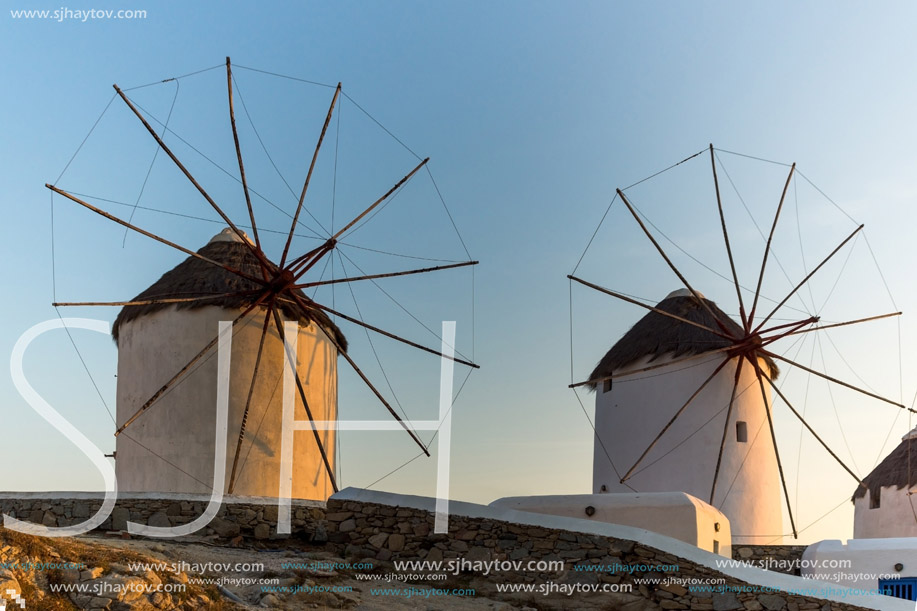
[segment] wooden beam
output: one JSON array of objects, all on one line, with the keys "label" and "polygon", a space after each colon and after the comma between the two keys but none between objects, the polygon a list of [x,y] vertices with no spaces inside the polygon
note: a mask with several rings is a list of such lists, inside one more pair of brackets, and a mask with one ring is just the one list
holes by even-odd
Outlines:
[{"label": "wooden beam", "polygon": [[772,241],[780,215],[787,191],[795,170],[795,163],[793,163],[785,183],[771,229],[768,237],[760,271],[752,307],[748,317],[748,325],[750,329],[753,322],[759,298]]},{"label": "wooden beam", "polygon": [[816,267],[798,284],[794,288],[758,325],[754,332],[758,332],[760,329],[798,290],[846,244],[860,231],[864,228],[862,224],[845,239]]},{"label": "wooden beam", "polygon": [[313,287],[367,280],[396,277],[451,269],[473,265],[477,265],[479,261],[469,261],[460,263],[418,269],[396,272],[384,273],[354,277],[341,278],[331,280],[311,282],[295,285],[291,288],[300,289],[304,289]]},{"label": "wooden beam", "polygon": [[721,222],[722,231],[730,265],[732,275],[737,295],[740,315],[743,327],[747,333],[749,326],[741,291],[741,287],[738,279],[725,220],[716,168],[716,161],[713,144],[711,143],[709,148],[716,196],[719,215]]},{"label": "wooden beam", "polygon": [[295,213],[293,217],[290,231],[286,241],[279,265],[281,268],[285,265],[299,216],[303,207],[305,198],[311,179],[316,162],[333,113],[334,108],[341,91],[341,83],[339,82],[336,88],[317,143],[312,158],[304,183]]},{"label": "wooden beam", "polygon": [[261,285],[265,284],[262,280],[246,274],[242,271],[209,258],[192,251],[166,239],[153,234],[96,207],[84,201],[69,193],[50,184],[45,184],[47,188],[84,207],[127,228],[131,229],[154,240],[172,247],[190,256],[200,259],[246,279]]},{"label": "wooden beam", "polygon": [[728,340],[735,340],[736,338],[710,328],[704,325],[665,311],[652,306],[649,306],[637,300],[581,279],[572,275],[567,275],[568,278],[592,289],[644,308],[660,315],[665,316],[704,330]]},{"label": "wooden beam", "polygon": [[636,461],[620,480],[622,484],[629,478],[637,467],[649,453],[656,444],[688,406],[726,365],[732,359],[728,355],[694,392],[676,412],[674,415],[653,440]]},{"label": "wooden beam", "polygon": [[261,263],[269,270],[274,267],[261,251],[248,241],[245,236],[195,179],[149,124],[139,111],[119,87],[115,84],[113,86],[117,93],[144,126],[160,147],[224,221],[230,227],[240,240]]},{"label": "wooden beam", "polygon": [[246,178],[238,133],[234,115],[233,100],[233,91],[231,65],[230,59],[227,55],[226,60],[226,65],[228,96],[228,105],[231,125],[242,185],[255,242],[257,249],[261,251],[261,245],[252,204]]},{"label": "wooden beam", "polygon": [[288,362],[292,370],[295,381],[296,387],[305,410],[319,451],[328,476],[334,492],[338,492],[338,488],[335,476],[319,433],[314,424],[314,418],[308,403],[302,382],[299,377],[297,369],[297,362],[292,357],[289,346],[287,344],[283,323],[276,309],[272,304],[269,309],[283,344],[286,356],[284,360]]},{"label": "wooden beam", "polygon": [[621,189],[617,189],[618,194],[644,233],[668,265],[698,302],[709,314],[727,337],[733,337],[725,325],[713,311],[706,301],[691,285],[666,254],[659,243],[655,239],[649,231],[638,214]]},{"label": "wooden beam", "polygon": [[[133,423],[138,418],[149,409],[180,379],[218,343],[219,337],[218,333],[214,338],[168,381],[158,390],[122,425],[115,431],[115,436],[119,435]],[[256,301],[249,306],[238,316],[232,322],[233,330],[239,322],[262,303],[269,296],[269,292],[265,291]]]},{"label": "wooden beam", "polygon": [[767,395],[763,380],[763,373],[760,368],[755,359],[745,355],[745,357],[754,367],[764,403],[770,433],[777,463],[780,478],[785,499],[794,539],[798,539],[798,533],[796,527],[782,465],[777,444],[775,431],[772,418],[770,402]]},{"label": "wooden beam", "polygon": [[[415,432],[410,429],[404,421],[366,376],[351,357],[342,348],[332,332],[326,335],[336,348],[339,354],[345,358],[354,370],[372,392],[423,451],[426,456],[430,456],[429,450],[417,436]],[[308,309],[308,307],[298,296],[294,296],[302,308]]]}]

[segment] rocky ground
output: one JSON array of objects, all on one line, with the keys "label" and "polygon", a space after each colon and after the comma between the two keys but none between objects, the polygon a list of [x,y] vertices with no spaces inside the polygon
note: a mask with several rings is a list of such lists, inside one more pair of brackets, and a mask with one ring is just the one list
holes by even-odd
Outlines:
[{"label": "rocky ground", "polygon": [[[327,547],[313,546],[294,540],[264,544],[249,541],[196,538],[180,542],[95,535],[56,539],[33,537],[0,528],[0,593],[12,610],[17,594],[27,610],[105,609],[109,610],[236,609],[380,609],[413,610],[456,609],[460,610],[563,609],[646,611],[667,608],[638,594],[546,595],[498,593],[499,577],[464,573],[441,580],[418,577],[400,583],[391,581],[390,575],[397,572],[391,563],[376,559],[344,558]],[[560,583],[593,582],[609,577],[592,574],[553,575]],[[474,589],[474,596],[435,596],[435,589]],[[212,568],[216,565],[255,565],[229,571]],[[84,568],[59,568],[62,563],[73,563]],[[346,568],[360,562],[373,568]],[[35,567],[39,563],[55,565]],[[72,591],[82,587],[83,593]]]}]

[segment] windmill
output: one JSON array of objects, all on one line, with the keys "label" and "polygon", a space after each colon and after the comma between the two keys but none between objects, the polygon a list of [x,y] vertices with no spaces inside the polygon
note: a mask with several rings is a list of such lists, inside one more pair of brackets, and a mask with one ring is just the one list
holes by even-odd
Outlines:
[{"label": "windmill", "polygon": [[[907,410],[902,404],[789,357],[773,346],[782,340],[901,315],[897,312],[822,324],[819,315],[805,312],[786,321],[787,303],[863,230],[858,226],[791,285],[790,291],[765,309],[762,288],[773,254],[773,241],[797,166],[790,165],[751,291],[741,284],[721,196],[715,148],[711,145],[657,175],[709,151],[719,228],[729,267],[725,280],[733,286],[739,321],[733,320],[692,285],[660,243],[658,227],[654,233],[623,189],[617,189],[612,204],[619,199],[660,258],[681,283],[681,288],[658,303],[629,295],[570,274],[572,304],[573,282],[650,312],[607,353],[587,380],[571,384],[570,388],[588,387],[596,390],[596,433],[594,492],[627,491],[658,491],[657,486],[685,485],[685,491],[725,510],[731,520],[753,528],[774,523],[773,512],[767,520],[742,515],[783,496],[794,538],[799,537],[774,424],[773,409],[778,398],[812,437],[862,487],[861,478],[840,458],[776,382],[778,368],[796,370],[880,402]],[[760,417],[768,456],[753,456],[748,431],[752,417]],[[726,502],[722,491],[738,484],[744,502]],[[746,537],[776,538],[774,532],[742,532],[733,526],[733,532]],[[773,460],[773,470],[764,467],[765,474],[748,474],[767,460]],[[654,478],[644,472],[652,467],[667,474]]]},{"label": "windmill", "polygon": [[[313,322],[322,341],[330,345],[331,359],[343,358],[373,395],[428,457],[430,451],[348,352],[343,335],[336,332],[330,316],[423,352],[443,357],[472,368],[479,368],[471,359],[447,355],[402,336],[345,313],[304,294],[306,289],[423,274],[475,265],[478,261],[470,260],[422,268],[335,278],[316,277],[319,263],[328,260],[345,237],[371,219],[430,161],[425,158],[361,211],[323,239],[320,245],[299,254],[293,250],[293,240],[304,206],[318,158],[343,88],[337,84],[316,144],[279,258],[272,260],[265,251],[247,179],[233,103],[234,81],[232,65],[228,57],[225,64],[229,121],[233,138],[239,178],[247,209],[251,238],[241,229],[190,172],[123,89],[114,85],[116,94],[154,140],[159,150],[166,155],[227,227],[217,245],[224,255],[229,247],[231,256],[208,256],[208,247],[194,251],[116,216],[55,185],[45,184],[51,191],[119,225],[188,255],[184,264],[217,276],[219,289],[190,294],[178,290],[145,292],[130,301],[88,302],[54,302],[55,306],[103,306],[124,308],[118,322],[127,322],[143,311],[205,308],[217,302],[230,303],[235,314],[231,324],[234,333],[256,320],[260,327],[252,369],[245,377],[246,392],[241,392],[235,436],[226,493],[234,493],[243,460],[243,447],[250,411],[258,400],[256,390],[261,380],[272,340],[285,351],[276,358],[290,366],[295,382],[296,400],[310,423],[315,451],[332,490],[339,490],[331,454],[326,447],[328,442],[312,422],[316,419],[305,380],[289,345],[283,315],[306,324]],[[127,414],[119,414],[115,436],[130,437],[133,428],[142,424],[193,372],[212,356],[220,338],[214,330],[208,341],[201,341],[183,362]],[[329,396],[336,398],[336,388]]]}]

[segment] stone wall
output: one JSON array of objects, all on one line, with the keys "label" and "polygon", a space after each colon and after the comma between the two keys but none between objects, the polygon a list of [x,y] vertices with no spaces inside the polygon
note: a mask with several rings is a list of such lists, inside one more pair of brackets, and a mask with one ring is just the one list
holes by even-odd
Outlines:
[{"label": "stone wall", "polygon": [[[431,561],[457,559],[472,563],[483,561],[563,561],[564,570],[552,572],[509,571],[499,574],[500,581],[631,584],[633,595],[646,603],[641,609],[689,609],[695,611],[803,611],[849,611],[862,608],[809,596],[792,595],[776,588],[764,589],[714,568],[711,561],[691,560],[636,540],[516,522],[540,518],[535,516],[504,521],[481,513],[465,515],[458,511],[449,515],[449,534],[434,534],[434,511],[399,505],[397,500],[380,503],[345,498],[324,502],[292,501],[292,536],[328,546],[332,550],[352,559],[373,558],[384,563],[398,559]],[[118,499],[114,512],[99,530],[125,530],[127,520],[153,526],[172,526],[187,523],[203,513],[208,499],[183,494],[166,500],[152,495]],[[83,493],[65,497],[37,494],[12,499],[12,493],[0,494],[0,510],[13,517],[50,526],[66,526],[86,519],[101,506],[102,496]],[[197,535],[232,538],[240,536],[263,540],[289,537],[276,535],[277,505],[267,499],[225,500],[216,518]],[[742,577],[770,584],[761,574],[774,576],[774,562],[795,566],[805,546],[740,546],[734,549],[735,558],[759,567],[771,560],[769,573],[741,573]],[[690,592],[685,582],[717,584],[719,592]],[[595,565],[630,567],[629,571],[611,570],[576,570],[576,566]],[[801,578],[792,587],[808,587]],[[692,556],[688,545],[682,553]]]},{"label": "stone wall", "polygon": [[[458,558],[471,562],[497,560],[564,560],[565,570],[557,574],[501,573],[499,578],[504,581],[528,581],[569,578],[595,579],[607,583],[630,583],[654,609],[781,611],[823,610],[850,611],[861,607],[775,591],[761,592],[748,583],[696,563],[632,541],[517,524],[484,518],[471,518],[452,514],[449,518],[449,535],[433,534],[434,514],[425,510],[335,499],[328,500],[326,517],[329,544],[342,547],[346,556],[354,558],[372,557],[382,561],[397,559],[422,559],[430,561]],[[726,592],[697,594],[680,585],[662,583],[668,577],[683,580],[716,580]],[[575,571],[574,566],[586,564],[637,567],[633,572]],[[656,582],[655,586],[639,582],[645,579]]]},{"label": "stone wall", "polygon": [[750,564],[757,567],[769,570],[797,576],[801,576],[801,560],[807,546],[803,545],[744,545],[732,547],[733,558]]},{"label": "stone wall", "polygon": [[[165,527],[187,524],[203,514],[209,499],[196,495],[176,495],[170,498],[157,498],[150,495],[120,498],[109,517],[96,531],[113,531],[126,530],[128,521],[150,526]],[[51,527],[69,526],[84,521],[100,509],[103,500],[100,495],[81,494],[73,497],[49,497],[45,495],[24,495],[19,498],[0,497],[0,511],[14,518]],[[261,539],[277,538],[276,529],[278,510],[276,502],[253,498],[249,501],[224,500],[215,518],[204,528],[197,532],[197,536],[217,536],[229,538],[240,536]],[[291,512],[291,535],[309,540],[323,537],[324,503],[293,500]]]}]

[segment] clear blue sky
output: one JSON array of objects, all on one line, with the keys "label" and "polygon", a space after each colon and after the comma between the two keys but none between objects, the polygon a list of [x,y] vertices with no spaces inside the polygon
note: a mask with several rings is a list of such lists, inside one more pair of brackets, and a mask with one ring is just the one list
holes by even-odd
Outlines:
[{"label": "clear blue sky", "polygon": [[[102,2],[69,9],[145,8],[143,20],[26,20],[3,15],[2,173],[7,284],[0,352],[9,354],[18,336],[34,324],[56,317],[52,302],[49,196],[43,185],[56,179],[111,96],[113,81],[127,88],[221,64],[227,54],[238,64],[326,83],[343,82],[345,91],[419,155],[432,157],[431,169],[473,257],[482,261],[476,272],[475,358],[482,364],[455,405],[452,496],[482,503],[510,494],[585,492],[591,488],[592,431],[570,390],[569,274],[617,187],[630,184],[713,143],[716,147],[798,164],[801,171],[860,223],[903,317],[900,324],[904,378],[899,389],[898,324],[879,323],[867,333],[832,336],[845,359],[826,349],[826,369],[853,381],[844,359],[876,390],[910,402],[915,358],[912,279],[917,88],[913,79],[915,8],[910,2],[884,3],[880,8],[850,3],[479,2],[194,3],[186,6],[142,2],[127,7]],[[165,248],[123,235],[89,213],[57,200],[57,296],[63,300],[130,298],[182,258]],[[89,488],[99,485],[85,460],[28,408],[5,373],[0,382],[5,438],[0,457],[21,468],[5,470],[0,487],[7,490]],[[236,71],[240,84],[282,170],[297,190],[331,91]],[[676,243],[722,272],[725,265],[711,206],[708,161],[699,158],[633,191],[635,201]],[[120,201],[135,201],[154,149],[117,100],[60,185]],[[342,106],[337,222],[410,169],[415,159],[345,101]],[[598,283],[656,301],[677,286],[617,206],[584,261],[581,275]],[[829,397],[810,396],[806,407],[842,456],[852,456],[864,475],[909,427],[893,408],[836,391],[837,417]],[[43,338],[27,361],[33,384],[101,446],[112,450],[111,423],[65,336]],[[464,255],[425,175],[360,242],[433,257],[457,259]],[[799,460],[799,427],[778,405],[778,426],[803,527],[834,507],[854,488],[807,438]],[[221,71],[182,80],[173,121],[176,130],[233,168]],[[793,208],[776,248],[792,279],[801,271],[799,226],[808,266],[848,234],[854,225],[800,181]],[[575,290],[575,378],[583,379],[600,356],[643,312]],[[834,321],[893,310],[866,243],[859,241],[823,315]],[[470,351],[469,275],[464,271],[423,284],[393,284],[393,290],[431,326],[446,317],[459,319],[459,349]],[[366,486],[416,454],[405,438],[384,436],[343,438],[344,485]],[[758,222],[768,224],[787,169],[723,155],[723,160]],[[437,359],[418,364],[430,383],[412,382],[413,357],[377,341],[399,396],[412,417],[433,417]],[[214,217],[160,156],[140,205]],[[86,333],[75,337],[112,410],[116,352],[111,340]],[[138,211],[134,220],[195,249],[221,227]],[[383,296],[368,290],[358,297],[365,314],[428,343],[422,329],[397,314]],[[733,197],[745,282],[752,283],[763,243]],[[433,461],[416,461],[378,486],[432,495]],[[846,504],[803,534],[804,539],[849,536],[852,513]],[[682,258],[701,290],[735,314],[735,299],[728,286]],[[184,148],[216,195],[241,219],[239,192]],[[136,99],[161,119],[168,113],[174,84],[136,90]],[[329,156],[316,191],[316,208],[328,222]],[[402,269],[412,262],[363,254],[358,261],[374,269]],[[341,410],[358,418],[372,411],[356,391]],[[774,295],[789,286],[772,265],[767,287]],[[830,293],[838,267],[817,287],[816,304]],[[76,310],[64,314],[112,319],[115,312]],[[364,362],[373,363],[372,352],[351,329]],[[819,366],[819,354],[804,346],[800,352]],[[60,8],[24,2],[10,9]],[[286,204],[284,187],[264,182]],[[243,145],[257,148],[248,131]],[[592,417],[591,396],[581,395]]]}]

